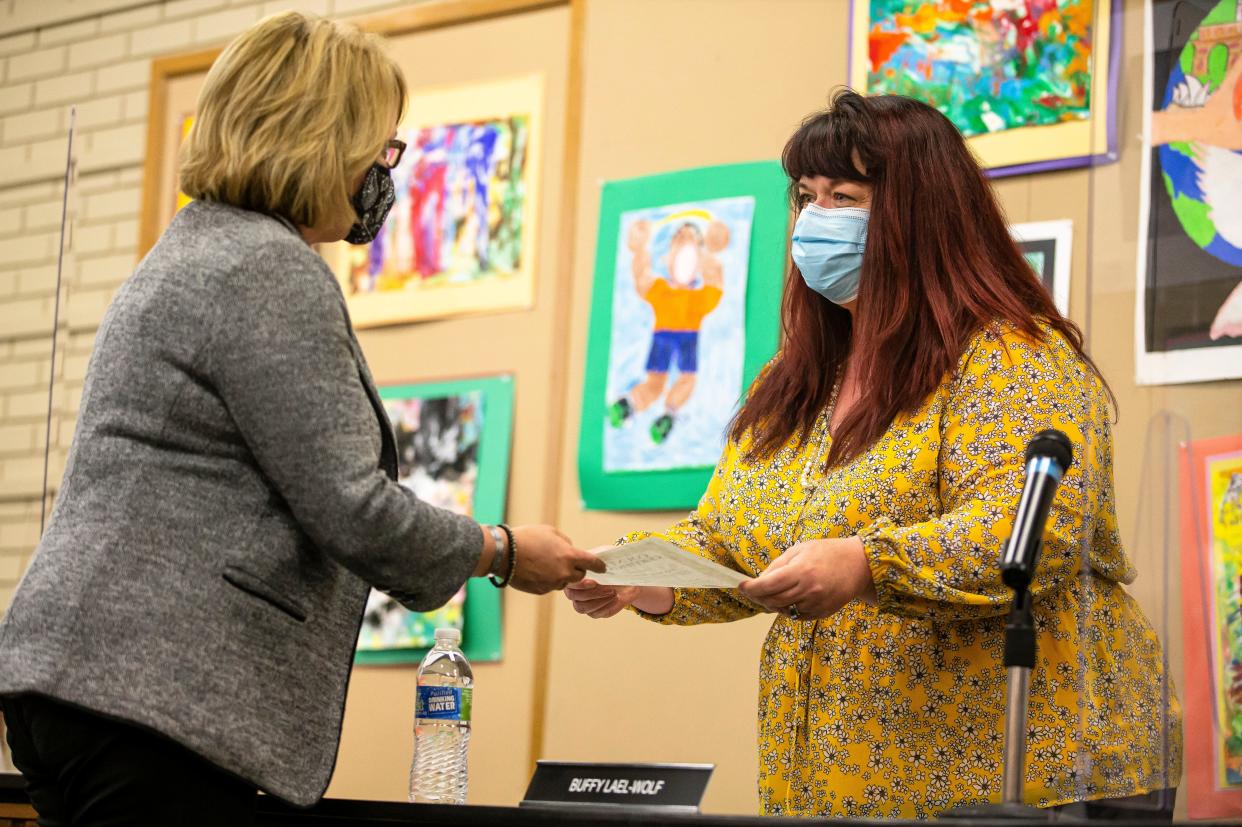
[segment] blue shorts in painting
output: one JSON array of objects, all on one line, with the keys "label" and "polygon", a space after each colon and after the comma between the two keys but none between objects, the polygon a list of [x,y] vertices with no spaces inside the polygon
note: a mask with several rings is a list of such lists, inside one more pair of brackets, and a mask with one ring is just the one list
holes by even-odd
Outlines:
[{"label": "blue shorts in painting", "polygon": [[658,330],[653,333],[652,343],[646,366],[648,372],[667,373],[675,355],[678,370],[683,374],[694,374],[697,370],[697,348],[699,335],[699,331],[676,331]]}]

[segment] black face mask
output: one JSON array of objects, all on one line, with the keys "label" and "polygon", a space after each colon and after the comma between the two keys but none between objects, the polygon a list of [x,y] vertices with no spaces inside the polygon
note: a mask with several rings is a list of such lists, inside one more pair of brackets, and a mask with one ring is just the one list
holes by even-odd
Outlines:
[{"label": "black face mask", "polygon": [[376,162],[367,172],[359,191],[353,195],[351,202],[358,216],[358,221],[354,223],[344,241],[356,245],[370,243],[379,233],[395,201],[395,188],[388,168]]}]

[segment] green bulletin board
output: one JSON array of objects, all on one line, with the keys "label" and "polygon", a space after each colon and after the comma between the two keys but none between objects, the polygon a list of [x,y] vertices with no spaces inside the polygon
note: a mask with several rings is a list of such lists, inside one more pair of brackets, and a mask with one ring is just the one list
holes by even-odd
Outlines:
[{"label": "green bulletin board", "polygon": [[[477,476],[470,515],[480,523],[497,524],[503,521],[507,495],[513,416],[514,392],[512,376],[503,376],[442,381],[381,387],[378,392],[385,403],[415,399],[437,399],[479,393],[482,398],[482,426],[478,441]],[[462,621],[462,651],[471,662],[498,661],[502,654],[502,609],[500,592],[485,578],[472,578],[467,582]],[[361,665],[419,663],[430,647],[362,650],[356,651],[355,662]]]},{"label": "green bulletin board", "polygon": [[[723,432],[740,398],[778,346],[782,290],[787,261],[789,209],[786,177],[778,161],[707,167],[606,183],[602,191],[579,440],[579,482],[583,507],[594,510],[648,510],[694,508],[705,489],[723,444]],[[675,242],[668,239],[680,231],[699,241],[699,257],[711,256],[722,263],[724,297],[705,314],[699,311],[681,325],[700,329],[666,335],[673,352],[657,342],[661,313],[643,287],[662,281],[691,293],[707,284],[707,270],[700,265],[700,277],[681,281],[673,275]],[[633,445],[645,439],[661,450],[676,438],[698,442],[660,467],[659,450],[644,443],[627,455],[605,443],[627,428],[623,438]],[[688,414],[689,402],[673,409],[672,387],[683,373],[698,374],[691,397],[715,394],[699,400],[697,414]],[[730,336],[742,350],[729,350],[733,373],[714,390],[710,385],[714,349],[727,351]],[[643,401],[633,389],[662,369],[668,380],[660,400],[636,412]],[[650,262],[650,279],[641,283],[636,263],[640,247]],[[731,278],[745,279],[744,295],[729,296]],[[635,239],[635,224],[645,222],[647,244]],[[628,386],[617,381],[624,361]],[[701,433],[687,438],[685,429],[697,426]],[[632,455],[638,468],[620,467]],[[749,248],[740,249],[748,234]]]}]

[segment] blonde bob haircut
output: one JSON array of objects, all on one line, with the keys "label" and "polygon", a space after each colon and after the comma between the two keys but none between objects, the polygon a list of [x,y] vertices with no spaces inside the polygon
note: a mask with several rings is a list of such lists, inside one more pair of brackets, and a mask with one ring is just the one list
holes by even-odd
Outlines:
[{"label": "blonde bob haircut", "polygon": [[351,187],[380,156],[404,110],[407,88],[400,68],[383,50],[381,40],[349,25],[289,11],[266,17],[235,39],[216,60],[204,81],[191,131],[181,150],[180,189],[191,198],[225,203],[241,208],[284,216],[297,225],[307,227],[349,227],[357,218],[351,202]]}]

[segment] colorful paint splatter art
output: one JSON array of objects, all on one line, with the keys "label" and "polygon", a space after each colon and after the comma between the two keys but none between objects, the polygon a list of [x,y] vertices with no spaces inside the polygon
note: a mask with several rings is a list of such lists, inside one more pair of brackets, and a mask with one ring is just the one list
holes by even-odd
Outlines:
[{"label": "colorful paint splatter art", "polygon": [[871,0],[867,46],[869,63],[866,92],[899,94],[925,101],[940,110],[967,136],[1081,120],[1090,117],[1093,0]]},{"label": "colorful paint splatter art", "polygon": [[[478,475],[480,437],[483,427],[483,396],[480,391],[450,397],[389,400],[385,406],[396,436],[400,483],[415,492],[423,502],[471,517]],[[441,609],[420,613],[410,612],[386,594],[373,589],[369,596],[357,647],[359,651],[398,649],[422,649],[432,645],[436,628],[448,627],[463,628],[465,592],[463,588]]]},{"label": "colorful paint splatter art", "polygon": [[[194,115],[186,115],[183,119],[180,129],[180,143],[182,146],[188,137],[193,126],[194,120]],[[178,212],[191,202],[193,199],[186,195],[178,188],[176,195],[175,212]]]},{"label": "colorful paint splatter art", "polygon": [[1213,557],[1213,603],[1217,634],[1213,641],[1213,664],[1218,727],[1217,738],[1217,787],[1222,788],[1242,788],[1242,455],[1209,458],[1207,465],[1210,538]]},{"label": "colorful paint splatter art", "polygon": [[[1187,430],[1175,436],[1169,432],[1169,445],[1178,444],[1179,461],[1178,490],[1181,563],[1181,610],[1184,677],[1176,692],[1182,697],[1185,768],[1179,787],[1184,793],[1188,818],[1224,820],[1242,815],[1242,574],[1242,433],[1201,440],[1185,440]],[[1155,539],[1157,544],[1166,544],[1168,539]],[[1168,0],[1170,6],[1186,0]]]},{"label": "colorful paint splatter art", "polygon": [[408,147],[392,173],[396,200],[380,235],[367,246],[355,247],[342,243],[323,246],[322,251],[343,290],[354,327],[359,329],[471,314],[507,311],[534,306],[536,259],[540,251],[539,211],[541,182],[544,79],[537,74],[459,86],[411,92],[399,136]]},{"label": "colorful paint splatter art", "polygon": [[349,282],[352,295],[469,283],[489,278],[512,276],[521,266],[530,116],[519,116],[422,128],[400,135],[408,146],[402,163],[392,171],[398,198],[381,235],[368,245],[351,249]]}]

